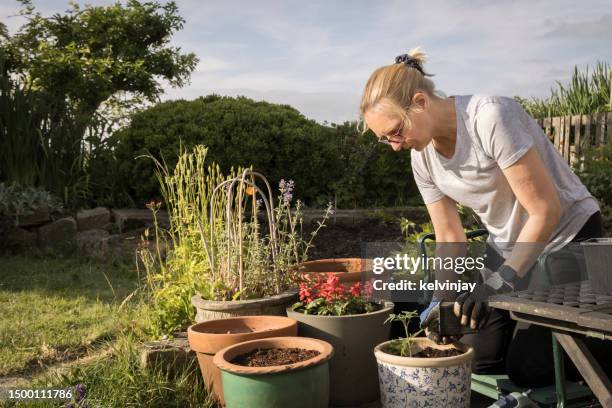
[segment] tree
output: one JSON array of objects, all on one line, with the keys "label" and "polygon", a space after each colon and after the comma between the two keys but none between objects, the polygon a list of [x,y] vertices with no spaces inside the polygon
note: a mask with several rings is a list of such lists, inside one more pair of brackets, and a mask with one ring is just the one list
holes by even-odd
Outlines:
[{"label": "tree", "polygon": [[120,91],[128,92],[154,101],[162,91],[159,80],[164,79],[174,86],[182,86],[187,82],[198,61],[193,53],[182,54],[180,48],[168,46],[172,34],[183,27],[184,19],[178,15],[178,9],[174,1],[163,5],[156,2],[141,2],[137,0],[128,0],[125,6],[120,3],[105,7],[81,6],[73,2],[65,13],[46,17],[35,11],[30,0],[21,0],[24,7],[21,13],[29,21],[13,36],[8,38],[5,45],[13,59],[10,69],[19,74],[36,88],[53,94],[65,96],[80,113],[94,113],[101,103]]},{"label": "tree", "polygon": [[[0,148],[5,151],[16,151],[20,144],[33,145],[22,138],[35,137],[38,143],[37,152],[23,152],[24,156],[45,158],[38,176],[28,178],[69,200],[67,191],[74,188],[70,183],[90,184],[86,168],[92,162],[83,148],[85,138],[92,138],[90,130],[100,121],[98,110],[103,103],[110,102],[119,94],[128,95],[137,100],[155,101],[162,91],[161,80],[166,81],[173,86],[182,86],[187,82],[198,61],[194,54],[181,52],[180,48],[168,45],[173,34],[185,24],[175,3],[142,2],[134,0],[103,7],[81,6],[71,2],[68,11],[47,17],[36,11],[30,0],[20,0],[23,6],[21,13],[28,21],[13,35],[8,34],[5,25],[0,25],[0,53],[3,57],[3,77],[8,88],[22,89],[31,105],[19,108],[23,120],[31,125],[30,112],[42,117],[37,121],[38,131],[22,134],[17,126],[7,120],[0,120]],[[8,178],[9,174],[0,162],[0,178]],[[102,135],[98,133],[91,143],[99,145]],[[14,116],[4,107],[7,114],[0,116],[10,118]],[[7,96],[10,100],[16,94],[10,91]]]}]

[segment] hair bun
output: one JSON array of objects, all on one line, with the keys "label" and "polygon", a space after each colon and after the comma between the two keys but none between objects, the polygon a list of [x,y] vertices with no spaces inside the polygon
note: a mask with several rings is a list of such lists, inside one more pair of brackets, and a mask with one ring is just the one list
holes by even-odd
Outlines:
[{"label": "hair bun", "polygon": [[[396,57],[394,62],[397,64],[404,64],[419,71],[423,76],[433,76],[433,75],[425,73],[421,65],[424,60],[424,54],[419,53],[415,56],[408,54],[402,54]],[[413,51],[410,52],[413,53]]]},{"label": "hair bun", "polygon": [[395,59],[395,63],[403,63],[407,65],[412,64],[416,64],[420,65],[419,61],[408,54],[404,54],[397,56]]}]

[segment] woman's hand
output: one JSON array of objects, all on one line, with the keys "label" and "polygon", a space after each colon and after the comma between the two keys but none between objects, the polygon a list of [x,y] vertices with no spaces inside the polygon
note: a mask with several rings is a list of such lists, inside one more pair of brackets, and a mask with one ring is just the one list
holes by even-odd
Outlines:
[{"label": "woman's hand", "polygon": [[441,300],[432,300],[429,305],[420,315],[420,327],[425,330],[425,333],[429,339],[438,344],[451,344],[458,341],[462,336],[461,334],[453,335],[447,335],[439,333],[440,319],[440,310]]},{"label": "woman's hand", "polygon": [[495,272],[485,268],[480,272],[483,281],[477,285],[472,292],[466,292],[459,295],[455,301],[454,308],[454,313],[457,318],[460,318],[461,325],[468,326],[472,329],[480,329],[485,325],[489,313],[488,300],[490,296],[500,294],[512,292],[519,277],[512,268],[504,264]]}]

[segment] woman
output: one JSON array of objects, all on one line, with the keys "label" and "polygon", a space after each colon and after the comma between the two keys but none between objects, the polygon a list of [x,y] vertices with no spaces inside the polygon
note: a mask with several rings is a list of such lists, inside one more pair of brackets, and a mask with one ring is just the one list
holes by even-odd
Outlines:
[{"label": "woman", "polygon": [[[602,236],[602,221],[597,202],[556,151],[536,122],[513,99],[483,95],[441,97],[435,91],[434,85],[422,67],[426,57],[418,48],[397,58],[396,63],[376,69],[366,84],[360,107],[365,131],[371,129],[381,141],[396,151],[410,148],[413,174],[430,216],[438,242],[465,242],[466,238],[457,209],[457,203],[470,208],[479,216],[489,233],[488,245],[490,254],[487,266],[493,270],[482,271],[483,280],[472,293],[465,293],[457,297],[447,293],[434,293],[432,302],[421,316],[423,325],[428,326],[442,301],[452,300],[463,325],[479,329],[478,333],[464,336],[463,341],[475,347],[474,371],[478,373],[507,372],[518,385],[535,386],[551,382],[553,373],[550,333],[533,327],[516,335],[510,346],[514,323],[505,312],[492,310],[489,314],[486,305],[487,296],[526,287],[532,267],[540,254],[559,250],[571,242]],[[535,366],[526,362],[525,345],[534,352],[533,359],[542,358]],[[453,341],[457,338],[440,338],[434,330],[429,335],[439,342]],[[505,357],[508,350],[521,354],[519,358]]]}]

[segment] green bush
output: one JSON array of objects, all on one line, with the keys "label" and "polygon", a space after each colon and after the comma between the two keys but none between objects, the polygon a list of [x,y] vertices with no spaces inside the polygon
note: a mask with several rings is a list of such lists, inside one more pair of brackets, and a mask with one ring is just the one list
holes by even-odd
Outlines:
[{"label": "green bush", "polygon": [[[155,177],[153,162],[149,159],[134,159],[147,154],[166,161],[170,169],[176,164],[181,145],[187,150],[198,144],[207,145],[209,160],[218,164],[222,173],[229,173],[231,168],[251,166],[262,173],[275,185],[282,179],[295,181],[295,195],[311,206],[320,206],[329,201],[335,201],[341,208],[375,205],[395,205],[408,202],[417,194],[411,174],[409,152],[395,153],[386,146],[377,143],[371,134],[359,136],[354,123],[326,126],[306,118],[290,106],[258,102],[242,97],[234,98],[211,95],[190,101],[180,100],[164,102],[133,115],[129,126],[113,134],[109,142],[112,152],[108,156],[108,164],[102,167],[107,174],[118,180],[117,190],[125,191],[137,206],[153,198],[160,198],[159,185]],[[98,179],[106,176],[101,174],[91,178]]]},{"label": "green bush", "polygon": [[356,123],[347,122],[342,125],[334,125],[335,133],[334,142],[340,145],[337,150],[342,167],[341,175],[332,183],[330,192],[336,200],[338,206],[342,208],[407,205],[423,204],[417,190],[412,176],[409,151],[395,152],[387,146],[378,142],[372,133],[361,134],[356,131]]},{"label": "green bush", "polygon": [[612,144],[607,144],[596,148],[592,148],[584,152],[583,158],[576,169],[576,173],[592,195],[598,199],[607,227],[612,223]]}]

